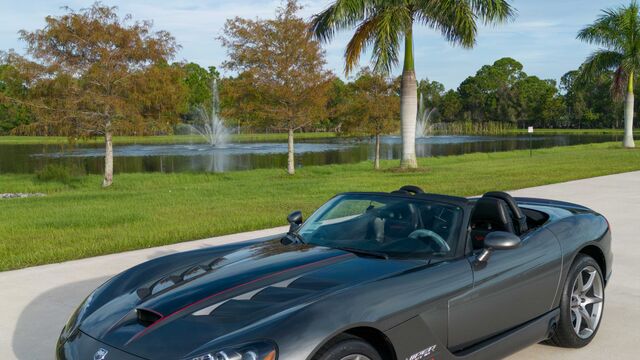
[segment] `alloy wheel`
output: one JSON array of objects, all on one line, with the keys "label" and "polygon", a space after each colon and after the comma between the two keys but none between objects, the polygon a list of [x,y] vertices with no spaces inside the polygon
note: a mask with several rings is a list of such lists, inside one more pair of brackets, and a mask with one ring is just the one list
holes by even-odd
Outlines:
[{"label": "alloy wheel", "polygon": [[594,333],[597,328],[602,315],[604,295],[604,286],[600,275],[594,266],[589,265],[581,270],[573,284],[571,298],[571,319],[573,328],[576,335],[582,339],[587,339]]},{"label": "alloy wheel", "polygon": [[348,355],[342,358],[341,360],[371,360],[370,358],[364,355],[360,354],[350,354],[352,355]]}]

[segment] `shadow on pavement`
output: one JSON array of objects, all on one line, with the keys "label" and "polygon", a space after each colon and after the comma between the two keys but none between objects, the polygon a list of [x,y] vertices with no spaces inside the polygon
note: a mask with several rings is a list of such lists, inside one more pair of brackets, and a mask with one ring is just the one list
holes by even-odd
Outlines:
[{"label": "shadow on pavement", "polygon": [[73,311],[90,292],[111,277],[101,277],[65,285],[48,291],[40,295],[28,304],[25,309],[20,315],[13,336],[12,348],[17,358],[27,360],[49,360],[54,358],[55,344],[62,328]]}]

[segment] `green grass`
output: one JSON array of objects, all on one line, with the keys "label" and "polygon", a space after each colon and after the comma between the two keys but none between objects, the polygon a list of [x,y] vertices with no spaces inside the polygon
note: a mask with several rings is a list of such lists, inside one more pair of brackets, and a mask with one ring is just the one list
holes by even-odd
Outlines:
[{"label": "green grass", "polygon": [[100,189],[100,176],[85,176],[66,185],[54,182],[39,182],[31,175],[0,175],[0,192],[45,192],[48,197],[0,200],[0,270],[5,270],[167,244],[219,235],[284,225],[286,216],[292,209],[300,209],[307,215],[337,192],[352,190],[390,191],[406,184],[418,185],[430,192],[460,195],[475,195],[490,190],[508,190],[640,169],[640,150],[628,150],[615,143],[605,143],[535,150],[531,159],[527,150],[420,159],[421,170],[401,171],[396,168],[398,161],[382,161],[382,171],[373,171],[371,162],[345,165],[311,166],[299,169],[295,176],[289,176],[281,169],[267,169],[214,174],[124,174],[116,176],[114,185],[108,189]]},{"label": "green grass", "polygon": [[[118,145],[133,144],[193,143],[205,143],[204,139],[197,135],[161,135],[159,136],[115,136],[113,142]],[[0,136],[0,144],[12,144],[16,145],[29,144],[67,144],[69,141],[67,137],[57,136]],[[270,133],[268,134],[235,134],[231,135],[230,141],[235,142],[260,142],[275,141],[282,142],[287,140],[287,133]],[[333,138],[337,135],[332,132],[312,132],[310,133],[295,133],[295,140],[301,140]],[[101,137],[84,139],[78,139],[77,142],[81,144],[102,144],[105,140]]]}]

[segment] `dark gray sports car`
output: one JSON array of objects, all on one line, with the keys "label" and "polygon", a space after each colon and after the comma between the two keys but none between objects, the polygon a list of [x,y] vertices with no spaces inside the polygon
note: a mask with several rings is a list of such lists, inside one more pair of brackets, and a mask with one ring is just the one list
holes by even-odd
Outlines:
[{"label": "dark gray sports car", "polygon": [[309,359],[325,360],[434,359],[496,359],[543,340],[562,347],[583,347],[596,335],[603,314],[604,290],[612,268],[611,237],[608,222],[602,215],[582,206],[564,202],[527,198],[513,198],[504,192],[491,192],[473,199],[425,193],[417,187],[407,186],[390,193],[343,193],[331,199],[303,223],[301,212],[293,212],[288,219],[292,227],[287,235],[175,254],[149,261],[117,275],[93,292],[69,319],[60,336],[56,352],[57,359],[284,360]]}]

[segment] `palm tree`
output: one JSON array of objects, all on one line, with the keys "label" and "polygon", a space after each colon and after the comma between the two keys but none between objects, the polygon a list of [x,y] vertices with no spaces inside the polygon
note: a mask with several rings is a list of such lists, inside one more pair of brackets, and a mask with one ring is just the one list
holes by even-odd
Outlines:
[{"label": "palm tree", "polygon": [[624,133],[623,146],[629,148],[635,147],[633,136],[634,98],[634,79],[640,68],[640,17],[638,3],[634,0],[630,5],[612,9],[603,10],[601,16],[592,24],[587,26],[578,33],[578,39],[603,47],[589,56],[581,68],[581,79],[593,79],[607,71],[614,71],[614,78],[612,89],[614,99],[622,99],[626,87],[626,99],[624,115]]},{"label": "palm tree", "polygon": [[417,167],[415,151],[415,140],[417,109],[417,83],[414,68],[413,37],[413,23],[422,24],[441,32],[448,42],[470,48],[475,44],[478,19],[486,24],[505,21],[514,16],[514,11],[507,0],[336,0],[333,4],[312,19],[312,31],[315,37],[322,41],[330,41],[337,31],[356,27],[355,33],[347,46],[345,54],[346,63],[345,72],[349,73],[357,66],[360,56],[368,47],[372,47],[372,59],[375,64],[374,70],[387,74],[398,64],[402,40],[404,40],[404,60],[401,91],[401,127],[403,146],[401,166],[413,168]]}]

